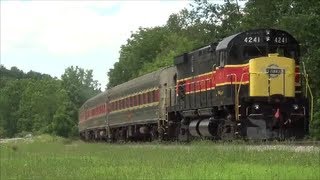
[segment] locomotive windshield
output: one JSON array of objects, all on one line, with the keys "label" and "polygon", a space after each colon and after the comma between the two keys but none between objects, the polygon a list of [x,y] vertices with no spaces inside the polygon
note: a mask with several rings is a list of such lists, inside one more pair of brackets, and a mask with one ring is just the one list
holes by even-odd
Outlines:
[{"label": "locomotive windshield", "polygon": [[257,57],[266,56],[271,53],[277,53],[281,56],[292,58],[296,59],[296,54],[294,49],[290,48],[290,46],[278,45],[271,45],[265,44],[267,45],[258,45],[260,46],[254,45],[248,46],[244,46],[243,51],[243,55],[244,59],[248,59]]},{"label": "locomotive windshield", "polygon": [[296,40],[292,36],[287,33],[283,31],[275,30],[259,30],[257,31],[253,31],[242,34],[236,40],[239,46],[242,46],[242,55],[244,60],[247,60],[251,58],[257,57],[266,56],[271,53],[277,53],[281,56],[292,58],[298,60],[298,44]]},{"label": "locomotive windshield", "polygon": [[[222,55],[220,54],[227,51],[227,57],[222,60],[227,62],[229,64],[246,63],[249,59],[266,56],[269,54],[277,53],[282,56],[295,59],[298,64],[299,50],[299,45],[295,38],[294,39],[291,35],[284,31],[272,29],[262,29],[258,30],[253,30],[233,35],[226,38],[221,41],[218,45],[216,49],[218,55]],[[219,60],[217,62],[221,61],[221,56],[218,56]]]},{"label": "locomotive windshield", "polygon": [[244,46],[243,51],[243,55],[245,59],[248,59],[256,57],[265,56],[267,55],[266,47],[264,46]]}]

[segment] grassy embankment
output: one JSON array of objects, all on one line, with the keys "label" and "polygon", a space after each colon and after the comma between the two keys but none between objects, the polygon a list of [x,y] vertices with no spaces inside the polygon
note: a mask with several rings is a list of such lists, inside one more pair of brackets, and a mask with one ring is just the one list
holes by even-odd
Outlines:
[{"label": "grassy embankment", "polygon": [[60,138],[50,137],[44,137],[0,144],[0,158],[1,162],[0,171],[0,179],[89,179],[93,178],[98,179],[134,179],[138,178],[149,179],[157,179],[161,178],[172,179],[283,179],[320,179],[320,151],[319,147],[298,148],[285,146],[249,146],[238,144],[227,144],[207,142],[197,142],[186,145],[182,144],[158,144],[154,143],[134,144],[119,144],[85,143],[79,141],[69,142]]}]

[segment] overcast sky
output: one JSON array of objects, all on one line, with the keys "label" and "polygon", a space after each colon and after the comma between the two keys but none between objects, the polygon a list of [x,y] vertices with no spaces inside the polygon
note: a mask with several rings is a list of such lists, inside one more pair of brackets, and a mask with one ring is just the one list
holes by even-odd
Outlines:
[{"label": "overcast sky", "polygon": [[75,65],[85,69],[93,69],[94,75],[94,79],[100,82],[103,90],[108,81],[107,72],[119,58],[120,45],[125,44],[131,33],[137,30],[139,26],[144,27],[151,27],[165,24],[170,14],[178,12],[185,7],[188,7],[189,1],[178,0],[156,1],[100,1],[75,1],[71,0],[67,1],[58,0],[50,1],[25,1],[1,1],[1,64],[8,68],[16,66],[26,72],[32,70],[43,73],[46,73],[59,78],[68,66]]}]

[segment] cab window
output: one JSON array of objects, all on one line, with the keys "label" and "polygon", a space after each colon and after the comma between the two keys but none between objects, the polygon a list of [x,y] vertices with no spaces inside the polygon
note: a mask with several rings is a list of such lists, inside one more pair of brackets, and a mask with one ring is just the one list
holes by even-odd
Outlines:
[{"label": "cab window", "polygon": [[245,46],[243,50],[243,55],[245,59],[248,59],[253,57],[257,57],[266,56],[266,50],[265,46]]},{"label": "cab window", "polygon": [[219,54],[219,65],[220,67],[224,67],[226,62],[226,55],[227,55],[225,51],[220,51]]}]

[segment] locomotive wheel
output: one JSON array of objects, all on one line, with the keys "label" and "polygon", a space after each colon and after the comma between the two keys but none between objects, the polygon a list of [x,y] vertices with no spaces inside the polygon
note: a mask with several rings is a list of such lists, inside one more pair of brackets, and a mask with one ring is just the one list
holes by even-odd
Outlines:
[{"label": "locomotive wheel", "polygon": [[163,141],[164,140],[164,136],[165,130],[163,127],[158,127],[158,131],[157,129],[158,133],[158,139],[159,141]]},{"label": "locomotive wheel", "polygon": [[120,130],[119,129],[115,129],[113,133],[114,133],[113,136],[113,142],[118,142],[121,138]]},{"label": "locomotive wheel", "polygon": [[233,140],[235,137],[235,126],[233,122],[231,121],[222,121],[218,126],[218,135],[221,140]]},{"label": "locomotive wheel", "polygon": [[150,133],[150,141],[153,141],[157,139],[158,135],[157,127],[155,126],[153,127],[152,128],[152,129]]},{"label": "locomotive wheel", "polygon": [[125,137],[127,136],[126,133],[127,135],[126,129],[120,129],[119,132],[119,139],[117,139],[121,142],[126,142],[127,138]]},{"label": "locomotive wheel", "polygon": [[188,125],[181,124],[179,129],[178,140],[182,142],[189,142],[191,140],[191,136],[188,129]]}]

